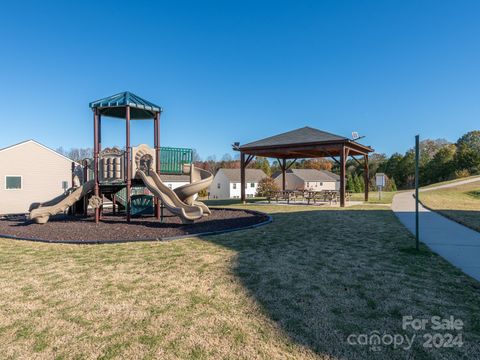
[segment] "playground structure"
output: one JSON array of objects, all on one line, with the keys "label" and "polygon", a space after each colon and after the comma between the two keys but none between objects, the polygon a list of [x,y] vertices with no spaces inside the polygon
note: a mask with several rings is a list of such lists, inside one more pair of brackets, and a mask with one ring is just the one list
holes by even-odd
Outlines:
[{"label": "playground structure", "polygon": [[[32,206],[29,218],[38,223],[46,223],[51,216],[69,209],[73,212],[87,214],[88,205],[95,210],[95,224],[100,222],[104,208],[103,203],[104,197],[112,201],[112,209],[114,214],[119,207],[125,208],[126,221],[131,222],[132,208],[138,210],[135,214],[149,213],[142,210],[153,208],[153,215],[160,220],[165,206],[171,213],[180,217],[184,223],[190,223],[211,213],[206,205],[196,200],[198,192],[208,187],[213,179],[213,174],[193,166],[191,149],[173,148],[160,148],[160,115],[162,111],[160,107],[129,92],[125,92],[89,103],[94,115],[94,149],[93,160],[83,160],[82,184],[69,190],[65,194],[45,203]],[[102,116],[125,119],[125,151],[115,148],[101,149],[101,122]],[[154,149],[144,144],[134,147],[130,143],[130,120],[150,120],[154,119]],[[174,191],[164,184],[160,177],[161,173],[177,174],[190,173],[190,183],[182,186]],[[74,177],[75,167],[72,165],[72,180]]]}]

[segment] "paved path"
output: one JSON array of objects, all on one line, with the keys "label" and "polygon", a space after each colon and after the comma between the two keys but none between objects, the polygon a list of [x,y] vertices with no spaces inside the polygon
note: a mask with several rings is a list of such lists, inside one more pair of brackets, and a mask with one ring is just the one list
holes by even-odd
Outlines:
[{"label": "paved path", "polygon": [[[427,209],[420,205],[419,208],[420,230],[420,240],[435,252],[470,276],[480,281],[480,233],[457,223]],[[400,220],[411,233],[415,234],[415,202],[412,191],[398,193],[394,196],[392,204],[392,209]],[[457,182],[424,189],[420,191],[429,191],[442,188],[446,188],[477,181],[480,181],[480,178],[473,178]]]}]

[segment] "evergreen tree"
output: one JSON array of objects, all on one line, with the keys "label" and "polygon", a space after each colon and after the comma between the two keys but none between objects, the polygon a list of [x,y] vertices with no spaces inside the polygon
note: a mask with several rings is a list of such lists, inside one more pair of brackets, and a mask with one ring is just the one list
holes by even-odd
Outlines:
[{"label": "evergreen tree", "polygon": [[362,186],[361,181],[357,174],[355,173],[353,178],[354,186],[354,191],[355,193],[359,193],[362,192]]},{"label": "evergreen tree", "polygon": [[355,192],[355,185],[351,174],[348,174],[347,177],[346,186],[346,190],[350,192]]},{"label": "evergreen tree", "polygon": [[390,182],[390,191],[394,191],[393,192],[397,191],[397,188],[396,183],[394,178],[392,177],[389,182]]}]

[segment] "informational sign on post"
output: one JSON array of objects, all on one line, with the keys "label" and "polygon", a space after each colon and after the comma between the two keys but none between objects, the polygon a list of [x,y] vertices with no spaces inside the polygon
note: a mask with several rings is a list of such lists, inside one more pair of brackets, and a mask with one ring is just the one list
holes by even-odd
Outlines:
[{"label": "informational sign on post", "polygon": [[381,193],[386,184],[386,175],[383,173],[378,173],[375,175],[377,190],[378,188],[379,198],[381,201]]}]

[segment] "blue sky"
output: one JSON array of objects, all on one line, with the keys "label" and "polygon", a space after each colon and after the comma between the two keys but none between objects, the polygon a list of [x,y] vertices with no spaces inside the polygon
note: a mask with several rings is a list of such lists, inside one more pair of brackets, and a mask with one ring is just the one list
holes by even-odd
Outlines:
[{"label": "blue sky", "polygon": [[[161,119],[161,144],[167,146],[195,147],[202,157],[230,153],[233,141],[247,142],[307,125],[348,137],[354,130],[367,137],[362,141],[382,153],[403,152],[412,145],[414,135],[419,132],[423,138],[444,138],[453,141],[469,130],[478,129],[480,81],[480,1],[323,1],[167,1],[159,2],[143,1],[8,2],[3,4],[0,14],[1,50],[0,63],[1,147],[32,137],[51,147],[86,147],[92,145],[92,115],[88,105],[90,101],[127,90],[162,106],[165,110]],[[106,118],[103,130],[103,145],[124,145],[124,122]],[[152,122],[136,122],[132,128],[132,144],[153,143]]]}]

